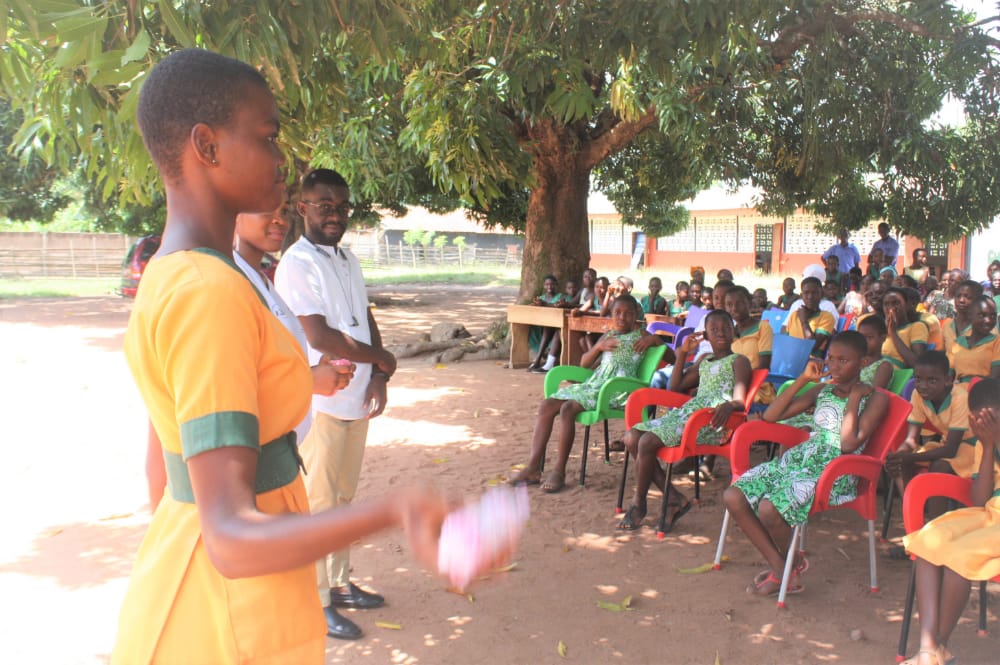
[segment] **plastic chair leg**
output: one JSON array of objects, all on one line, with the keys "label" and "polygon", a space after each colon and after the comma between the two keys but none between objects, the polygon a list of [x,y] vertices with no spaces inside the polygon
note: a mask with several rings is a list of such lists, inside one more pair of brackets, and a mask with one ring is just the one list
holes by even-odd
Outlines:
[{"label": "plastic chair leg", "polygon": [[623,499],[626,486],[629,460],[630,454],[626,449],[620,483],[618,491],[616,508],[615,513],[619,514],[623,512]]},{"label": "plastic chair leg", "polygon": [[888,485],[884,507],[884,518],[881,533],[881,540],[886,541],[895,500],[896,485],[894,479],[890,478]]},{"label": "plastic chair leg", "polygon": [[590,432],[590,426],[586,426],[582,452],[582,459],[579,483],[580,486],[584,486],[586,473],[587,462],[589,450]]},{"label": "plastic chair leg", "polygon": [[871,585],[870,589],[873,593],[877,593],[879,589],[877,579],[877,564],[875,544],[875,523],[874,519],[867,520],[868,526],[869,554],[870,579]]},{"label": "plastic chair leg", "polygon": [[701,468],[704,458],[703,456],[697,456],[695,459],[695,469],[694,473],[695,487],[695,496],[694,500],[696,505],[700,505],[700,484]]},{"label": "plastic chair leg", "polygon": [[912,617],[915,593],[916,562],[913,562],[905,599],[904,610],[901,626],[900,638],[898,643],[896,661],[901,662],[905,659],[910,625]]},{"label": "plastic chair leg", "polygon": [[785,601],[790,578],[793,571],[795,558],[797,549],[796,546],[803,534],[804,525],[798,525],[793,528],[792,536],[789,545],[777,602],[777,606],[780,610],[786,607]]},{"label": "plastic chair leg", "polygon": [[610,463],[610,453],[609,430],[609,425],[608,420],[603,420],[604,430],[604,460],[605,464]]},{"label": "plastic chair leg", "polygon": [[713,565],[713,570],[720,570],[721,566],[725,542],[730,522],[730,514],[726,508],[720,532],[719,541]]},{"label": "plastic chair leg", "polygon": [[804,556],[807,554],[806,550],[806,546],[807,524],[802,524],[800,530],[798,541],[798,546],[799,554]]},{"label": "plastic chair leg", "polygon": [[987,585],[987,581],[980,581],[980,600],[978,636],[987,636],[987,606],[988,600]]},{"label": "plastic chair leg", "polygon": [[660,517],[658,524],[657,537],[661,540],[666,536],[666,519],[668,510],[671,487],[672,487],[672,478],[673,464],[668,462],[666,472],[663,496],[663,500]]}]

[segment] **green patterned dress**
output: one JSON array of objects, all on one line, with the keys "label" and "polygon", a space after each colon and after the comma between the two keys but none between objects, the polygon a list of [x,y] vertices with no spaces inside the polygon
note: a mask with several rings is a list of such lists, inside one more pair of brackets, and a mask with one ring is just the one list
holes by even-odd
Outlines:
[{"label": "green patterned dress", "polygon": [[874,378],[878,370],[884,362],[891,362],[883,357],[862,368],[859,374],[861,382],[869,385],[873,385]]},{"label": "green patterned dress", "polygon": [[[732,401],[735,382],[733,363],[740,355],[734,352],[716,361],[712,356],[706,357],[699,367],[699,383],[697,394],[690,400],[678,408],[668,411],[664,416],[636,425],[637,430],[650,432],[659,437],[665,447],[675,447],[680,445],[683,431],[687,421],[694,412],[703,408],[713,408],[724,402]],[[699,431],[696,442],[700,445],[718,445],[722,443],[723,433],[706,426]]]},{"label": "green patterned dress", "polygon": [[[616,336],[620,343],[616,349],[603,352],[598,366],[593,373],[583,382],[562,387],[552,394],[551,398],[576,402],[582,405],[586,411],[596,409],[598,395],[602,386],[609,380],[616,377],[631,377],[636,378],[643,354],[634,351],[633,345],[642,335],[640,329],[621,335],[610,332],[608,336]],[[622,409],[628,396],[628,391],[623,391],[611,398],[611,408]]]},{"label": "green patterned dress", "polygon": [[[834,384],[826,384],[818,394],[814,416],[814,431],[808,440],[790,449],[782,456],[754,467],[733,484],[745,495],[756,512],[761,501],[768,498],[789,525],[794,526],[805,523],[815,497],[815,491],[820,475],[831,461],[841,455],[840,436],[847,400],[834,394]],[[854,476],[845,476],[836,480],[831,491],[830,506],[837,506],[856,498],[857,480]],[[859,414],[867,402],[866,396],[859,404]],[[863,444],[852,454],[860,454],[864,448]]]}]

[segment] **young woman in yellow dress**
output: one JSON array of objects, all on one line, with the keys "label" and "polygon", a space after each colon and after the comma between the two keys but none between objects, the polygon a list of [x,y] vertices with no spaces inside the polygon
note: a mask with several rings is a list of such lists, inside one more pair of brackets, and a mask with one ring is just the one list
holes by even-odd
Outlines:
[{"label": "young woman in yellow dress", "polygon": [[313,382],[303,351],[233,262],[232,246],[237,213],[274,211],[284,199],[284,159],[277,143],[280,114],[261,74],[247,64],[193,48],[169,55],[149,73],[137,105],[140,132],[164,182],[168,216],[159,252],[146,269],[125,338],[125,354],[160,442],[167,486],[138,553],[121,613],[112,663],[323,663],[326,627],[315,588],[315,560],[377,530],[402,524],[418,561],[434,565],[439,527],[449,507],[431,490],[404,490],[346,508],[310,515],[292,431],[308,411]]},{"label": "young woman in yellow dress", "polygon": [[918,654],[906,661],[906,665],[944,665],[954,660],[948,648],[948,641],[969,598],[971,581],[989,580],[1000,574],[1000,380],[989,378],[979,382],[970,390],[968,400],[971,429],[981,443],[981,452],[971,490],[973,506],[948,512],[928,523],[920,530],[904,537],[906,551],[916,556],[916,589],[920,628],[920,645]]}]

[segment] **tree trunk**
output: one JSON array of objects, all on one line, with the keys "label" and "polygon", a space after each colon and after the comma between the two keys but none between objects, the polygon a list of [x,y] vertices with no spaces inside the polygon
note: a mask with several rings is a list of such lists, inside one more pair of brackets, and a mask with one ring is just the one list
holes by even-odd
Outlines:
[{"label": "tree trunk", "polygon": [[587,206],[591,169],[581,166],[577,153],[570,146],[576,143],[561,140],[551,130],[535,137],[537,149],[536,164],[537,182],[530,195],[527,213],[519,302],[526,303],[540,293],[546,274],[555,274],[562,286],[568,278],[579,281],[590,260]]}]

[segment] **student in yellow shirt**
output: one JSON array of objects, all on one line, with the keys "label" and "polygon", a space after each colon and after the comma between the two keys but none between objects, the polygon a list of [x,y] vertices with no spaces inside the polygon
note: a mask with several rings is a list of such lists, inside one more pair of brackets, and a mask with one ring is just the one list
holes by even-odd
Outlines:
[{"label": "student in yellow shirt", "polygon": [[926,349],[928,334],[927,326],[920,318],[914,307],[911,307],[905,290],[898,287],[890,287],[882,300],[882,307],[888,332],[888,338],[883,346],[883,356],[899,368],[913,367],[917,357]]},{"label": "student in yellow shirt", "polygon": [[[921,468],[970,478],[974,470],[976,440],[969,428],[968,392],[954,383],[955,376],[943,351],[924,351],[917,359],[914,369],[914,390],[911,400],[913,409],[908,419],[909,427],[907,437],[900,449],[887,458],[886,469],[895,480],[901,496],[906,485]],[[944,512],[944,505],[928,504],[929,511],[934,517]],[[927,429],[936,433],[926,440],[921,441],[921,431]]]},{"label": "student in yellow shirt", "polygon": [[815,344],[813,351],[814,356],[823,357],[830,337],[834,334],[836,327],[836,321],[830,313],[820,309],[819,304],[823,294],[823,286],[820,280],[814,277],[806,277],[801,282],[801,298],[803,305],[788,317],[781,331],[796,338],[814,340]]},{"label": "student in yellow shirt", "polygon": [[974,299],[968,309],[971,316],[971,324],[966,335],[959,336],[949,350],[948,355],[960,384],[966,384],[976,377],[985,377],[1000,378],[1000,337],[997,333],[997,314],[996,307],[991,297],[985,295]]}]

